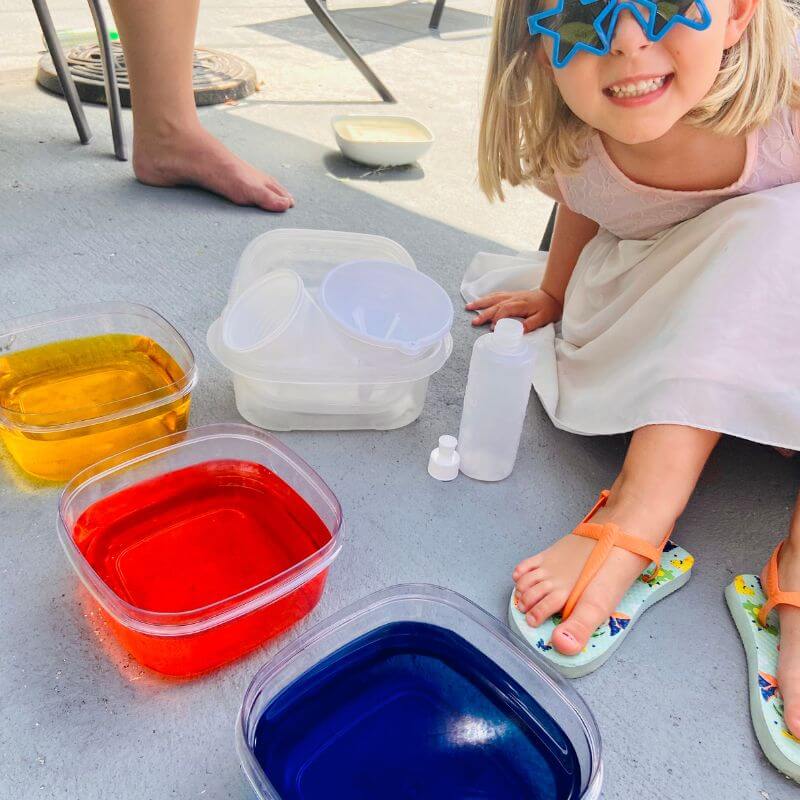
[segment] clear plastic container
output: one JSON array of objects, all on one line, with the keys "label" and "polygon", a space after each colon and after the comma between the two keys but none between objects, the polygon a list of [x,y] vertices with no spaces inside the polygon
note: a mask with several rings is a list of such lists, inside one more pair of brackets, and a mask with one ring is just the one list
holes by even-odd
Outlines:
[{"label": "clear plastic container", "polygon": [[453,344],[450,336],[421,358],[389,367],[377,367],[369,364],[349,363],[341,359],[319,363],[299,357],[284,367],[253,368],[232,360],[221,345],[219,321],[209,329],[207,340],[210,351],[232,374],[237,408],[242,416],[254,425],[274,431],[302,430],[393,429],[409,424],[419,417],[424,406],[430,376],[442,367],[452,352]]},{"label": "clear plastic container", "polygon": [[595,720],[582,698],[535,655],[520,647],[506,626],[455,592],[431,586],[411,585],[387,588],[324,620],[282,650],[256,674],[245,695],[236,726],[237,748],[244,771],[258,797],[264,800],[395,798],[529,797],[541,800],[596,800],[600,795],[602,780],[601,742]]},{"label": "clear plastic container", "polygon": [[415,263],[408,252],[399,244],[387,238],[373,235],[347,232],[306,229],[275,229],[255,237],[245,248],[239,259],[230,290],[229,301],[234,300],[244,290],[266,274],[281,269],[292,269],[301,276],[307,289],[317,290],[328,272],[336,266],[347,261],[377,259],[401,264],[416,270]]},{"label": "clear plastic container", "polygon": [[[444,365],[452,351],[452,338],[445,330],[443,338],[416,356],[361,343],[342,333],[319,311],[318,298],[321,284],[332,269],[348,261],[381,260],[416,270],[413,260],[400,245],[381,237],[341,232],[281,229],[258,236],[245,248],[233,279],[225,312],[211,326],[206,339],[212,355],[232,373],[238,411],[253,425],[276,431],[297,430],[393,429],[409,424],[422,414],[429,378]],[[306,335],[307,346],[287,348],[285,354],[272,352],[270,358],[259,360],[225,346],[223,331],[225,316],[245,294],[271,274],[296,272],[307,294],[306,305],[312,305],[320,324],[310,325]],[[293,322],[288,319],[286,333]]]},{"label": "clear plastic container", "polygon": [[191,429],[121,453],[82,472],[64,488],[59,505],[59,535],[67,557],[122,646],[142,664],[164,674],[183,677],[202,673],[235,659],[296,623],[314,608],[322,594],[328,569],[341,548],[342,512],[336,497],[311,467],[271,435],[245,425],[223,424]]},{"label": "clear plastic container", "polygon": [[184,429],[188,421],[191,393],[198,377],[193,354],[179,333],[161,316],[145,306],[118,302],[84,305],[13,320],[0,328],[0,436],[17,464],[27,473],[46,480],[65,481],[89,464],[141,442]]}]

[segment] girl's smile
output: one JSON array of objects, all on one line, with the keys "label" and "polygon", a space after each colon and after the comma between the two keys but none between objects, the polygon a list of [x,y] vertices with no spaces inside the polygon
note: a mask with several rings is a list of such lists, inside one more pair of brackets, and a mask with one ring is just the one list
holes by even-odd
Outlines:
[{"label": "girl's smile", "polygon": [[669,73],[660,75],[635,76],[619,80],[603,89],[603,93],[616,105],[628,107],[648,104],[654,102],[667,92],[675,73]]}]

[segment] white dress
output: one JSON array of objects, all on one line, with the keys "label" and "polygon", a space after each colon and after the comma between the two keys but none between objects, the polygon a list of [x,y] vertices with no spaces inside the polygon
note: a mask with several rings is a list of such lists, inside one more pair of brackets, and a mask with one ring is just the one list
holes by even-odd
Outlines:
[{"label": "white dress", "polygon": [[[621,238],[603,227],[583,250],[567,289],[562,323],[537,330],[528,337],[538,356],[533,386],[556,427],[587,435],[625,433],[649,424],[672,423],[707,429],[775,446],[800,450],[800,183],[789,184],[723,199],[700,213],[645,238]],[[545,252],[508,257],[481,253],[473,260],[462,282],[462,293],[467,302],[493,291],[533,288],[540,282],[546,259]]]}]

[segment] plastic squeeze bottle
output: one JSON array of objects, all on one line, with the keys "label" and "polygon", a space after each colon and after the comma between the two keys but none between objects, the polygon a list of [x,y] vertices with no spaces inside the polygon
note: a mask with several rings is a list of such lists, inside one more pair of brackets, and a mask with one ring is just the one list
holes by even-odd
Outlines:
[{"label": "plastic squeeze bottle", "polygon": [[487,481],[497,481],[505,478],[512,472],[516,458],[531,387],[533,371],[533,355],[523,338],[524,330],[520,320],[505,318],[497,323],[494,331],[478,338],[474,345],[470,363],[459,435],[460,471],[472,478]]}]

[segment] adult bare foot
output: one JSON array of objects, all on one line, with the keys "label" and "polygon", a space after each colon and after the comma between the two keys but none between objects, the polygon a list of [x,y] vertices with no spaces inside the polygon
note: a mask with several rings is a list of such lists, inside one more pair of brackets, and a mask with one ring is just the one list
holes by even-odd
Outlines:
[{"label": "adult bare foot", "polygon": [[164,136],[134,135],[133,169],[138,181],[149,185],[165,187],[184,186],[198,186],[220,195],[239,205],[256,206],[269,211],[282,212],[295,205],[292,196],[279,182],[232,153],[218,140],[198,124],[187,130],[176,131]]},{"label": "adult bare foot", "polygon": [[[780,620],[780,647],[777,679],[784,705],[784,720],[787,727],[794,736],[800,737],[800,608],[780,604],[777,609]],[[800,592],[800,520],[796,517],[792,537],[784,543],[780,551],[778,567],[779,587],[786,592]],[[762,584],[766,585],[766,575],[762,572]]]},{"label": "adult bare foot", "polygon": [[[549,617],[562,610],[596,541],[569,534],[542,552],[521,562],[512,573],[517,592],[516,599],[518,608],[526,614],[526,621],[533,627],[539,626]],[[612,614],[631,585],[648,566],[646,559],[621,548],[614,548],[599,572],[591,581],[569,617],[554,629],[550,643],[564,655],[575,655],[585,647],[592,633]],[[668,508],[651,508],[639,498],[628,495],[624,489],[612,491],[606,506],[598,511],[591,521],[599,523],[614,522],[625,532],[658,546],[666,533],[674,524],[677,515]]]}]

